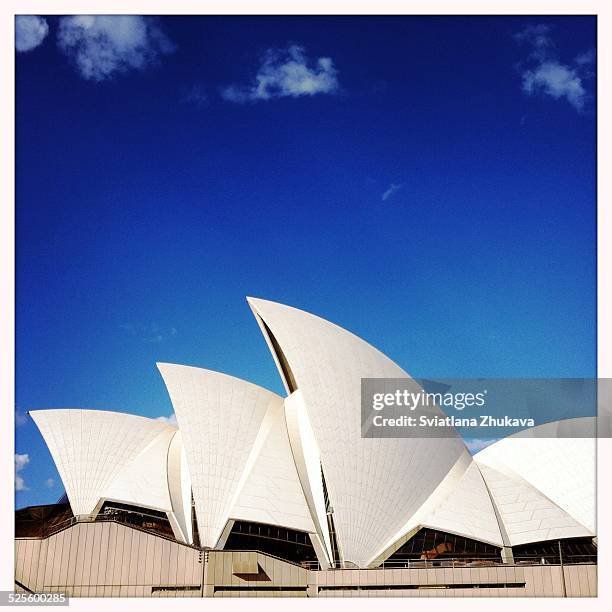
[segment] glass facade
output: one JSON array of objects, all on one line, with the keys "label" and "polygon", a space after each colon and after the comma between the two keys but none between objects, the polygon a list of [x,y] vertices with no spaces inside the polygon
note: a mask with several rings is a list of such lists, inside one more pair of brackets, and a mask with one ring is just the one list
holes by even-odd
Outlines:
[{"label": "glass facade", "polygon": [[462,564],[476,564],[490,561],[501,562],[501,549],[496,546],[453,534],[427,528],[422,528],[387,559],[384,564],[410,565],[414,562],[427,562],[431,565],[445,565],[447,561]]},{"label": "glass facade", "polygon": [[259,551],[295,563],[309,563],[316,562],[317,558],[308,533],[265,524],[242,521],[236,521],[225,544],[224,550]]},{"label": "glass facade", "polygon": [[557,540],[534,543],[513,547],[513,555],[516,564],[558,564],[561,562],[568,564],[593,563],[597,563],[597,547],[593,542],[593,538],[570,538],[572,539]]}]

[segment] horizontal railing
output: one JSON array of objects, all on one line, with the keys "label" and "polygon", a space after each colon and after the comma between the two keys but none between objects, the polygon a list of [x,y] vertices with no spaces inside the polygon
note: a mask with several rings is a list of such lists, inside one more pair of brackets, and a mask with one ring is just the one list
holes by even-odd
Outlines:
[{"label": "horizontal railing", "polygon": [[[527,566],[542,565],[560,565],[560,558],[558,554],[550,555],[517,555],[511,562],[505,562],[499,557],[461,557],[430,559],[387,559],[378,566],[370,569],[418,569],[441,568],[462,568]],[[74,516],[66,520],[43,527],[35,537],[46,538],[72,526],[78,523],[107,522],[113,522],[125,525],[146,533],[204,552],[208,550],[195,545],[178,542],[172,535],[164,533],[158,530],[144,527],[129,519],[122,513],[91,515],[87,514]],[[217,551],[219,552],[254,552],[309,570],[322,570],[319,561],[304,561],[300,562],[290,561],[264,551],[256,550],[228,550]],[[563,554],[561,561],[565,565],[597,564],[597,555],[589,554]],[[349,567],[334,567],[329,570],[356,569]]]},{"label": "horizontal railing", "polygon": [[[366,569],[420,569],[443,568],[463,568],[529,566],[540,565],[560,565],[559,555],[517,556],[513,561],[503,562],[501,558],[483,557],[466,557],[406,560],[400,559],[388,559],[376,567]],[[563,565],[597,564],[597,555],[563,555],[562,559]],[[318,561],[308,561],[301,564],[305,568],[311,570],[320,570],[321,566]],[[335,567],[330,570],[354,569],[350,567]]]}]

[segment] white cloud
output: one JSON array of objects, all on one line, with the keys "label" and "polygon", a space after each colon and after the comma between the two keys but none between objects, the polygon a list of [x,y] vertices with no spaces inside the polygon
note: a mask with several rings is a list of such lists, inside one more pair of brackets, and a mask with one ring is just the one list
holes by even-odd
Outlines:
[{"label": "white cloud", "polygon": [[38,16],[28,15],[18,15],[15,19],[15,47],[18,52],[27,52],[33,50],[41,44],[47,35],[49,30],[48,24],[44,18]]},{"label": "white cloud", "polygon": [[251,101],[268,100],[273,98],[311,96],[318,94],[331,94],[337,92],[339,88],[336,69],[331,58],[325,57],[320,57],[312,64],[306,56],[304,47],[293,45],[284,50],[271,49],[266,52],[264,59],[252,83],[248,86],[231,85],[221,89],[221,97],[231,102],[242,103]]},{"label": "white cloud", "polygon": [[15,410],[15,425],[17,426],[21,426],[26,424],[27,422],[27,414],[23,412],[18,408],[20,407],[16,407]]},{"label": "white cloud", "polygon": [[391,183],[387,190],[383,193],[381,197],[382,201],[386,201],[388,199],[392,196],[403,187],[403,184],[397,184]]},{"label": "white cloud", "polygon": [[18,472],[25,468],[25,466],[29,463],[30,459],[28,454],[20,454],[16,453],[15,456],[15,470]]},{"label": "white cloud", "polygon": [[156,420],[159,421],[169,424],[169,425],[178,426],[176,416],[173,412],[169,417],[163,416],[157,418]]},{"label": "white cloud", "polygon": [[530,56],[539,59],[546,57],[554,47],[554,42],[550,35],[551,27],[545,24],[538,24],[534,25],[529,25],[519,32],[514,35],[515,40],[522,44],[527,44],[531,49]]},{"label": "white cloud", "polygon": [[45,482],[45,486],[50,489],[54,487],[55,485],[55,480],[52,478],[48,478]]},{"label": "white cloud", "polygon": [[551,28],[544,24],[529,26],[514,35],[516,41],[529,47],[530,51],[527,62],[521,63],[522,89],[527,95],[542,94],[558,100],[564,98],[579,112],[584,108],[588,95],[584,82],[593,75],[589,68],[596,58],[593,50],[579,54],[571,64],[563,63],[558,59],[555,44],[550,34]]},{"label": "white cloud", "polygon": [[586,65],[589,66],[595,63],[595,51],[592,49],[581,53],[577,55],[574,61],[578,66],[582,66]]},{"label": "white cloud", "polygon": [[175,47],[152,18],[132,15],[96,16],[85,15],[61,17],[57,36],[59,48],[72,60],[82,77],[87,80],[100,81],[112,78],[115,74],[135,70],[142,70],[158,61],[159,55],[172,53]]},{"label": "white cloud", "polygon": [[585,102],[586,92],[582,80],[576,70],[554,61],[541,63],[533,70],[528,70],[523,73],[523,91],[530,95],[539,91],[556,99],[565,98],[578,110],[582,110]]},{"label": "white cloud", "polygon": [[20,491],[27,490],[27,487],[23,478],[19,473],[27,466],[30,461],[29,454],[20,454],[16,453],[14,456],[15,466],[15,490]]}]

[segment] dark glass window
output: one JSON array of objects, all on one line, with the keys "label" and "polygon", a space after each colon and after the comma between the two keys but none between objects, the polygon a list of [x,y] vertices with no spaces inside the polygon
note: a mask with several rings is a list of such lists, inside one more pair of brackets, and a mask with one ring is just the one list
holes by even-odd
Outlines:
[{"label": "dark glass window", "polygon": [[[562,558],[563,563],[569,564],[586,563],[597,563],[597,547],[593,542],[592,538],[573,538],[534,543],[512,547],[515,563],[520,564],[559,564]],[[561,551],[559,548],[559,542],[561,546]]]},{"label": "dark glass window", "polygon": [[459,563],[476,564],[480,562],[501,561],[501,549],[492,545],[453,534],[427,528],[422,528],[386,560],[385,564],[401,565],[403,561],[407,564],[413,561],[425,561],[435,565],[451,560]]},{"label": "dark glass window", "polygon": [[193,543],[195,547],[201,547],[197,522],[195,503],[192,494],[191,501],[191,517],[192,527]]},{"label": "dark glass window", "polygon": [[237,550],[244,551],[249,550],[263,552],[295,563],[312,562],[317,560],[316,554],[310,540],[308,533],[265,524],[242,521],[236,521],[224,546],[224,550]]},{"label": "dark glass window", "polygon": [[50,505],[32,506],[15,511],[15,537],[32,537],[43,538],[56,530],[62,529],[64,525],[68,525],[73,516],[70,506],[67,502]]},{"label": "dark glass window", "polygon": [[103,505],[96,519],[97,521],[112,520],[127,524],[175,539],[172,529],[165,512],[155,510],[112,501],[106,501]]},{"label": "dark glass window", "polygon": [[333,517],[333,507],[330,501],[322,466],[321,467],[321,474],[324,497],[325,509],[326,510],[327,524],[331,542],[333,562],[333,567],[340,567],[341,561],[340,559],[334,522]]}]

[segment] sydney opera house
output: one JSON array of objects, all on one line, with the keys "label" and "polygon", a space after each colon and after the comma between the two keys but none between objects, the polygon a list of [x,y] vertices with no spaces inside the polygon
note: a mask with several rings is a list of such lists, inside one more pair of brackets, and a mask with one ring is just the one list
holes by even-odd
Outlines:
[{"label": "sydney opera house", "polygon": [[264,299],[247,299],[287,390],[284,397],[232,376],[196,367],[158,363],[175,412],[177,424],[124,413],[82,409],[49,409],[30,412],[54,460],[66,491],[57,504],[17,510],[15,588],[27,592],[61,592],[81,597],[374,596],[432,597],[519,596],[595,596],[597,592],[597,545],[595,521],[595,440],[588,438],[570,439],[507,437],[472,455],[459,435],[445,438],[367,438],[361,436],[360,399],[362,378],[411,378],[405,371],[371,345],[338,326],[306,312]]}]

